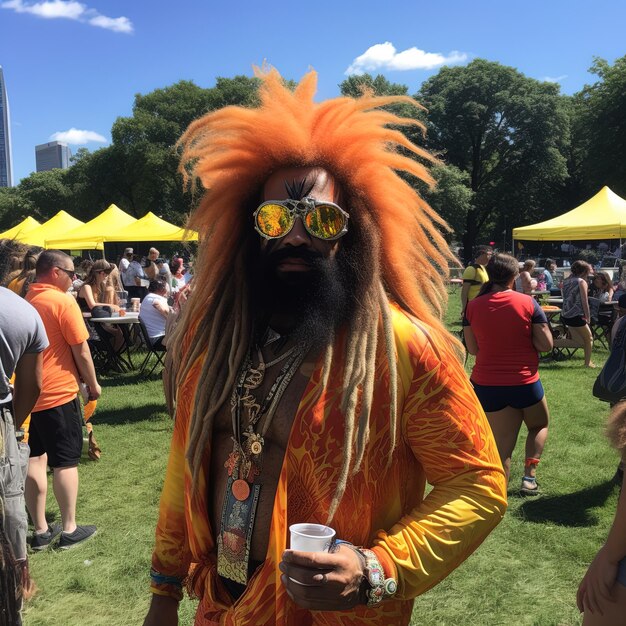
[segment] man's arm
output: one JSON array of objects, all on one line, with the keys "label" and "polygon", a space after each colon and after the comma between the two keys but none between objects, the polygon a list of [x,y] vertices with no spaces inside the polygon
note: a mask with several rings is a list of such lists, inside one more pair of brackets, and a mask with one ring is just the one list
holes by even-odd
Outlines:
[{"label": "man's arm", "polygon": [[27,353],[22,355],[15,367],[15,377],[13,397],[13,408],[14,412],[15,426],[19,429],[34,407],[42,389],[43,352],[37,353]]},{"label": "man's arm", "polygon": [[171,309],[167,303],[160,300],[155,300],[152,306],[166,319],[168,318]]},{"label": "man's arm", "polygon": [[[413,354],[409,355],[412,371],[400,375],[412,383],[404,400],[403,435],[424,469],[427,481],[435,487],[420,504],[401,518],[389,531],[379,530],[371,548],[387,576],[397,580],[397,599],[411,599],[431,588],[452,571],[474,551],[502,518],[506,509],[506,482],[495,442],[490,427],[458,359],[441,337],[435,347],[423,336],[413,336]],[[308,553],[286,550],[280,565],[282,582],[290,596],[299,606],[313,610],[346,610],[364,602],[355,585],[362,577],[362,565],[352,549],[341,546],[337,553]],[[405,363],[406,359],[400,356],[399,363]],[[292,583],[292,577],[302,584]],[[407,348],[400,343],[400,351]]]},{"label": "man's arm", "polygon": [[465,310],[468,300],[468,296],[470,287],[470,283],[463,282],[461,290],[461,315],[463,315],[463,311]]},{"label": "man's arm", "polygon": [[[156,542],[152,557],[151,582],[152,600],[143,626],[174,626],[178,623],[177,618],[178,603],[182,598],[182,584],[188,573],[192,557],[187,532],[186,508],[188,504],[186,500],[185,451],[187,447],[187,437],[193,392],[184,382],[180,389],[169,457],[159,508],[159,516],[156,529]],[[199,479],[199,488],[206,488],[202,475]],[[191,481],[191,477],[187,475],[187,480]]]},{"label": "man's arm", "polygon": [[79,344],[71,345],[71,348],[75,364],[83,381],[89,388],[89,399],[94,400],[99,398],[101,394],[101,388],[97,380],[95,369],[91,355],[90,349],[86,340]]},{"label": "man's arm", "polygon": [[178,600],[170,597],[157,595],[153,594],[147,615],[142,626],[178,626]]},{"label": "man's arm", "polygon": [[373,549],[383,559],[390,559],[395,564],[398,578],[397,599],[412,598],[430,589],[453,570],[475,550],[501,519],[506,509],[506,482],[496,445],[489,425],[460,362],[441,339],[435,344],[429,339],[413,368],[413,381],[405,398],[402,419],[404,436],[424,469],[426,480],[434,487],[427,497],[388,531],[379,530]]}]

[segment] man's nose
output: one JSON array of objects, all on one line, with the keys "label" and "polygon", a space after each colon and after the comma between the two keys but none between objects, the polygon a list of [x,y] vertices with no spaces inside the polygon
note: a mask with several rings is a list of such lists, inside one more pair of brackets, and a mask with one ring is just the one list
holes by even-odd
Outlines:
[{"label": "man's nose", "polygon": [[310,235],[306,230],[300,217],[296,215],[294,224],[292,228],[283,239],[283,245],[297,246],[310,245],[311,241]]}]

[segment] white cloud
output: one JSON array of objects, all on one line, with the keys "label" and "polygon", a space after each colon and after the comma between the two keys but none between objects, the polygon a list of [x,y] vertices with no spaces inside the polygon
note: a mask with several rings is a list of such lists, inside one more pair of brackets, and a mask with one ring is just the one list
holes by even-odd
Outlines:
[{"label": "white cloud", "polygon": [[569,76],[566,75],[562,75],[557,77],[552,77],[546,76],[542,79],[544,82],[559,83],[561,82]]},{"label": "white cloud", "polygon": [[112,18],[100,15],[99,15],[89,19],[89,24],[118,32],[131,34],[133,31],[133,26],[129,19],[125,17]]},{"label": "white cloud", "polygon": [[88,7],[84,4],[73,0],[46,0],[34,3],[27,3],[22,0],[7,0],[0,3],[0,8],[12,10],[18,13],[28,13],[46,19],[69,19],[118,32],[129,34],[133,32],[132,22],[126,17],[113,18],[102,15],[94,9]]},{"label": "white cloud", "polygon": [[359,74],[379,70],[397,70],[401,71],[421,69],[427,70],[454,63],[461,63],[467,60],[468,56],[464,53],[453,51],[446,55],[424,51],[414,47],[398,52],[391,42],[376,44],[367,49],[364,53],[356,58],[345,72],[346,75]]},{"label": "white cloud", "polygon": [[105,137],[94,131],[85,130],[81,130],[74,128],[70,128],[69,130],[56,132],[50,136],[49,141],[58,141],[69,144],[76,145],[84,145],[90,142],[94,142],[107,143],[108,140]]},{"label": "white cloud", "polygon": [[72,19],[76,20],[84,13],[85,7],[80,2],[59,0],[46,1],[29,5],[24,4],[23,0],[11,0],[2,3],[2,8],[12,9],[19,13],[30,13],[47,19],[62,18]]}]

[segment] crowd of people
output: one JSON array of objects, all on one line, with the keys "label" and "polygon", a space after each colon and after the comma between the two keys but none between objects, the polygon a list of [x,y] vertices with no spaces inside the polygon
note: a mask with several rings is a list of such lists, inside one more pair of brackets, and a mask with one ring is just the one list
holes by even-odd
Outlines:
[{"label": "crowd of people", "polygon": [[[539,353],[551,351],[554,338],[546,316],[533,294],[543,291],[553,293],[554,262],[548,258],[541,286],[544,290],[534,291],[541,285],[533,278],[536,262],[530,258],[521,264],[512,256],[495,252],[489,247],[484,246],[479,249],[476,262],[465,270],[461,299],[465,344],[469,353],[476,356],[471,382],[490,423],[508,482],[511,459],[522,422],[527,428],[524,471],[519,492],[524,495],[539,495],[536,472],[548,434],[549,411],[539,374]],[[626,619],[626,499],[624,485],[624,462],[626,458],[626,292],[618,296],[618,313],[612,332],[611,353],[603,371],[610,365],[612,369],[608,375],[620,390],[606,398],[594,390],[594,394],[612,404],[609,432],[612,443],[621,452],[622,460],[616,473],[616,480],[621,486],[617,512],[608,539],[590,566],[578,590],[577,604],[584,617],[584,626],[623,624]],[[611,303],[617,294],[607,271],[595,271],[590,264],[581,259],[570,264],[570,273],[560,284],[562,299],[560,319],[583,350],[585,367],[594,368],[591,357],[593,347],[590,302]]]},{"label": "crowd of people", "polygon": [[[470,379],[465,372],[461,345],[445,328],[436,310],[446,298],[446,268],[454,258],[438,229],[439,220],[405,178],[430,180],[422,164],[425,154],[396,129],[407,121],[391,112],[388,105],[413,103],[402,96],[345,98],[315,103],[316,73],[311,71],[293,91],[273,69],[261,79],[258,108],[225,107],[193,123],[181,140],[181,172],[206,189],[189,221],[201,238],[192,296],[181,258],[167,261],[152,247],[144,261],[128,247],[117,265],[104,260],[76,263],[60,250],[41,251],[30,268],[11,266],[10,290],[0,286],[0,436],[15,445],[1,447],[5,456],[28,460],[25,503],[18,497],[1,509],[2,587],[10,623],[19,623],[19,603],[28,594],[25,509],[33,521],[32,549],[76,547],[96,534],[96,526],[76,523],[77,468],[82,446],[82,421],[78,393],[81,380],[91,401],[102,394],[90,353],[81,308],[93,314],[98,307],[122,307],[122,300],[142,298],[140,313],[154,341],[174,299],[186,301],[169,338],[163,386],[174,429],[161,499],[150,573],[152,597],[144,626],[174,626],[185,587],[198,599],[195,626],[291,624],[405,626],[411,621],[414,598],[440,582],[475,550],[505,515],[511,457],[522,422],[528,429],[521,489],[527,495],[538,494],[537,469],[548,432],[549,410],[539,376],[537,353],[551,348],[552,336],[545,315],[532,297],[535,266],[484,247],[465,274],[461,293],[465,346],[477,359]],[[624,610],[625,501],[622,495],[614,527],[580,587],[579,602],[588,625],[611,613],[609,596]],[[590,321],[583,303],[586,268],[573,265],[567,289],[568,319]],[[307,524],[309,534],[335,532],[333,542],[323,551],[296,550],[289,542],[294,524]],[[44,516],[49,465],[62,524],[49,526]],[[625,450],[626,410],[616,405],[612,433],[616,447]],[[30,453],[20,438],[20,427],[30,412]],[[10,243],[0,242],[0,269],[10,267]],[[6,465],[3,461],[0,496],[6,501]],[[18,323],[3,311],[20,311]]]},{"label": "crowd of people", "polygon": [[[0,614],[12,615],[7,624],[19,624],[21,601],[32,593],[27,556],[27,543],[32,551],[41,551],[54,545],[59,549],[67,549],[80,544],[98,533],[95,525],[76,523],[76,505],[79,485],[78,466],[83,450],[83,414],[80,401],[96,403],[101,391],[88,342],[90,335],[83,313],[96,314],[99,307],[111,316],[131,302],[123,283],[127,273],[105,259],[74,259],[60,251],[29,248],[15,241],[1,240],[0,246],[0,509],[3,513],[0,533],[3,605]],[[140,314],[148,328],[150,340],[161,346],[170,305],[189,281],[184,271],[182,258],[172,258],[173,274],[156,249],[151,249],[140,271],[148,283]],[[52,474],[53,492],[60,511],[60,523],[50,525],[45,517],[49,467]],[[120,348],[123,338],[118,327],[102,324],[98,332],[109,333],[114,350]],[[99,458],[100,451],[88,422],[90,458]],[[32,523],[32,534],[27,541],[27,511]],[[11,565],[15,574],[8,575]]]}]

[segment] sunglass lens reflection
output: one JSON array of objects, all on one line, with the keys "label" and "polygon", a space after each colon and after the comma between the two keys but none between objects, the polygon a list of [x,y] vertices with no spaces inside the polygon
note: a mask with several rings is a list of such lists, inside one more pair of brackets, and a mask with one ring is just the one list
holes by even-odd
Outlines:
[{"label": "sunglass lens reflection", "polygon": [[270,237],[279,237],[287,233],[292,224],[293,218],[287,208],[281,205],[275,204],[267,204],[261,208],[257,215],[257,224],[262,233]]},{"label": "sunglass lens reflection", "polygon": [[322,239],[330,239],[338,235],[344,227],[344,217],[335,207],[328,205],[323,205],[317,207],[306,215],[306,225],[308,230],[315,236]]}]

